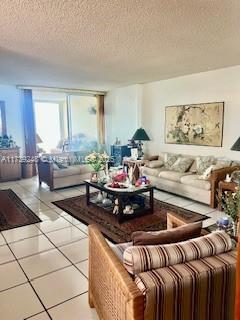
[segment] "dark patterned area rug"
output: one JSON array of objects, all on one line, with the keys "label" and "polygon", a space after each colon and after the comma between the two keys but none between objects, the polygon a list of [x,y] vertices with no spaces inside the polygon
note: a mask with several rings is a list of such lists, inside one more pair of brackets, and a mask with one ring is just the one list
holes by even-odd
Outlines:
[{"label": "dark patterned area rug", "polygon": [[2,231],[31,224],[37,223],[42,221],[20,200],[20,198],[10,189],[6,190],[0,190],[0,231]]},{"label": "dark patterned area rug", "polygon": [[202,215],[158,200],[154,199],[154,213],[149,215],[138,217],[119,224],[117,218],[109,212],[106,212],[103,208],[92,205],[86,206],[86,198],[85,194],[80,196],[52,202],[57,206],[77,219],[87,225],[92,224],[97,224],[102,233],[110,240],[115,243],[120,243],[130,241],[132,232],[139,230],[150,231],[161,230],[166,229],[166,212],[176,212],[190,223],[206,219],[206,217]]}]

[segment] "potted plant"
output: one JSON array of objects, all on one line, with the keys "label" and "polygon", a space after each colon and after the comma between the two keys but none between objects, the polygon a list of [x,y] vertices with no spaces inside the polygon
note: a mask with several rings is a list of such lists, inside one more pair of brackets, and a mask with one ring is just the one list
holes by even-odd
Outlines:
[{"label": "potted plant", "polygon": [[240,187],[239,184],[236,188],[236,192],[226,191],[220,196],[219,197],[220,204],[225,214],[231,217],[233,226],[232,231],[233,235],[236,236],[238,235],[239,220],[240,206]]},{"label": "potted plant", "polygon": [[98,182],[99,177],[99,173],[100,171],[105,169],[106,167],[107,162],[109,161],[109,157],[106,152],[100,153],[102,152],[93,152],[91,153],[85,157],[85,160],[87,164],[91,165],[94,171],[91,175],[91,181],[96,182]]}]

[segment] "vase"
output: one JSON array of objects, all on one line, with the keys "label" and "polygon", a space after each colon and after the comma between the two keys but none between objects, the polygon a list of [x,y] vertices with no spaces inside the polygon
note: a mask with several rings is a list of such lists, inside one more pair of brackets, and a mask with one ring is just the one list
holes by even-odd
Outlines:
[{"label": "vase", "polygon": [[96,171],[95,171],[91,173],[91,180],[90,178],[91,182],[93,182],[97,183],[99,179],[99,173]]}]

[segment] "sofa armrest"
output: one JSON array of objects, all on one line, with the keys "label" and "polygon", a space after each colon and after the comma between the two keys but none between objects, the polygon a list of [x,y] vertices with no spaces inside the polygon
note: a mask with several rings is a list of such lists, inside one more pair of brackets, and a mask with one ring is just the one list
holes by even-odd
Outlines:
[{"label": "sofa armrest", "polygon": [[39,184],[41,185],[42,182],[44,182],[49,186],[51,191],[54,189],[53,178],[53,163],[52,161],[44,160],[40,158],[38,161],[38,168]]},{"label": "sofa armrest", "polygon": [[95,307],[101,319],[137,320],[144,320],[144,297],[122,264],[108,244],[103,236],[96,226],[92,225],[89,228],[89,303],[91,307]]},{"label": "sofa armrest", "polygon": [[228,167],[220,169],[213,171],[209,178],[209,180],[211,184],[211,200],[210,205],[213,209],[214,208],[217,206],[217,193],[218,183],[222,180],[224,180],[227,174],[231,174],[232,172],[236,170],[240,170],[240,166],[235,166],[231,167]]}]

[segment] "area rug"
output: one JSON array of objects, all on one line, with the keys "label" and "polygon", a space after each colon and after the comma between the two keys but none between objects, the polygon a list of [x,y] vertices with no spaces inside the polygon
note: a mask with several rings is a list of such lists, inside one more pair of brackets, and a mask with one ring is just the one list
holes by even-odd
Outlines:
[{"label": "area rug", "polygon": [[68,213],[75,218],[87,225],[92,224],[97,224],[102,233],[110,240],[115,243],[120,243],[130,241],[132,232],[139,230],[150,231],[161,230],[166,229],[167,224],[166,213],[172,211],[183,217],[190,223],[206,219],[206,217],[202,215],[183,208],[178,207],[159,200],[154,199],[154,212],[155,213],[135,218],[119,224],[117,218],[112,214],[99,207],[90,204],[88,207],[86,204],[86,198],[85,194],[80,196],[52,202],[57,206]]},{"label": "area rug", "polygon": [[10,188],[6,190],[0,190],[0,231],[2,231],[31,224],[41,222],[41,219],[32,212],[21,200]]}]

